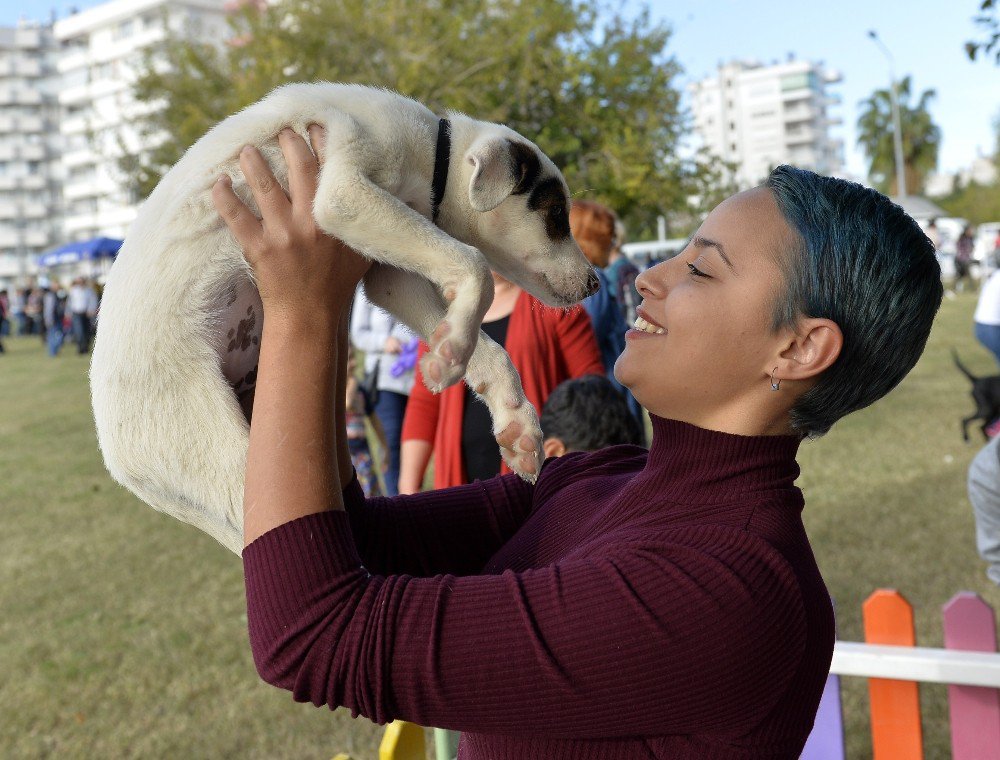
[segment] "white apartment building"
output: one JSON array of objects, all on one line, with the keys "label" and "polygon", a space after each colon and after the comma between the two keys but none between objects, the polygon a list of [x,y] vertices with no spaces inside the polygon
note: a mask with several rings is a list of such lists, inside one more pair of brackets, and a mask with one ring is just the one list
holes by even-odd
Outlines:
[{"label": "white apartment building", "polygon": [[738,165],[735,180],[740,190],[756,185],[777,165],[788,164],[830,175],[843,171],[843,141],[831,137],[829,128],[842,122],[829,114],[830,107],[839,104],[839,97],[828,93],[826,88],[842,80],[840,74],[813,62],[791,59],[785,62],[766,65],[751,61],[738,61],[720,65],[717,74],[689,85],[694,125],[704,144],[715,156]]},{"label": "white apartment building", "polygon": [[60,127],[64,151],[62,161],[66,175],[63,187],[63,234],[65,243],[100,236],[123,238],[139,207],[117,165],[124,150],[135,151],[142,146],[136,123],[148,106],[135,101],[130,90],[143,63],[144,50],[163,39],[167,29],[183,32],[185,36],[223,41],[230,32],[225,22],[224,0],[112,0],[55,22],[54,35],[61,47],[59,62],[61,120]]},{"label": "white apartment building", "polygon": [[53,39],[51,24],[24,24],[14,27],[0,27],[0,283],[22,279],[34,271],[35,256],[58,241],[59,149],[55,70],[56,45]]}]

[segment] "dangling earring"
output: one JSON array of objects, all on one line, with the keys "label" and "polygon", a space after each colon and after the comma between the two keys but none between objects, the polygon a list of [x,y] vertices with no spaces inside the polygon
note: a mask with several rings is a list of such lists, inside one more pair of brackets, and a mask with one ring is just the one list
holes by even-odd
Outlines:
[{"label": "dangling earring", "polygon": [[776,383],[774,377],[774,373],[778,367],[775,367],[771,375],[771,391],[778,391],[780,385],[781,379],[778,379]]}]

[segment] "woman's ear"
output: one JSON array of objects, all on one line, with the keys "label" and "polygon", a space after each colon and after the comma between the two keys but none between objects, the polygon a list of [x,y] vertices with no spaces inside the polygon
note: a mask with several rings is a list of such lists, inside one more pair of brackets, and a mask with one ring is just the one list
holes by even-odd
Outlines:
[{"label": "woman's ear", "polygon": [[[831,366],[840,355],[843,345],[843,335],[839,325],[829,319],[805,317],[799,320],[795,330],[775,363],[778,368],[774,373],[775,379],[800,380],[814,379]],[[771,375],[771,368],[766,371]]]},{"label": "woman's ear", "polygon": [[543,450],[544,458],[555,457],[559,457],[566,453],[566,447],[561,439],[552,437],[553,438],[546,438],[543,443]]}]

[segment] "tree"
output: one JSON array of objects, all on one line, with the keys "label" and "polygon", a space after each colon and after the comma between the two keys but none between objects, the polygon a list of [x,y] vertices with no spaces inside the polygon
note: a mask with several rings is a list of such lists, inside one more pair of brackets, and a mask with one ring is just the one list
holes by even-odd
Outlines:
[{"label": "tree", "polygon": [[[903,159],[908,193],[920,193],[928,174],[936,168],[941,136],[941,129],[934,124],[927,107],[936,94],[934,90],[925,90],[915,105],[910,106],[911,80],[907,75],[898,85],[899,108],[903,148]],[[869,161],[869,177],[881,191],[896,194],[894,139],[895,132],[890,89],[877,90],[868,98],[860,102],[861,114],[858,120],[858,144],[864,151]]]},{"label": "tree", "polygon": [[970,60],[975,61],[977,56],[981,51],[986,58],[992,53],[996,64],[1000,65],[1000,18],[998,18],[998,8],[994,0],[982,0],[979,10],[979,14],[972,19],[982,34],[982,38],[975,41],[969,41],[965,43],[965,48]]},{"label": "tree", "polygon": [[946,197],[935,201],[940,207],[944,209],[951,215],[966,219],[973,224],[1000,221],[1000,183],[994,183],[990,185],[982,185],[973,182],[958,188]]},{"label": "tree", "polygon": [[172,37],[148,57],[134,92],[139,101],[157,106],[142,126],[145,148],[127,155],[121,164],[141,198],[149,194],[161,176],[207,128],[286,82],[327,80],[387,87],[421,101],[437,112],[453,109],[487,120],[505,123],[536,142],[562,168],[572,191],[608,203],[641,235],[655,228],[655,216],[683,205],[698,168],[674,157],[684,126],[674,79],[682,69],[666,50],[671,31],[663,24],[651,25],[646,9],[632,20],[610,12],[593,0],[285,0],[277,4],[245,3],[228,17],[236,43],[205,44]]}]

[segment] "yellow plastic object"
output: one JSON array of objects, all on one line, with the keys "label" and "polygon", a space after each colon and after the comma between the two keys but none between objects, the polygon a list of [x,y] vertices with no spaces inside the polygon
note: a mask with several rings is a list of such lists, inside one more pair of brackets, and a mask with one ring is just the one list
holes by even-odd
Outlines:
[{"label": "yellow plastic object", "polygon": [[345,753],[339,753],[333,757],[332,760],[354,760],[349,754]]},{"label": "yellow plastic object", "polygon": [[425,760],[425,752],[424,731],[421,726],[404,721],[392,721],[387,725],[379,749],[379,760]]}]

